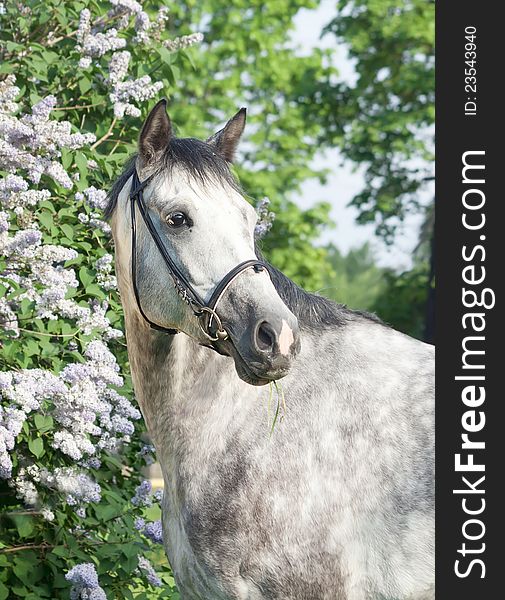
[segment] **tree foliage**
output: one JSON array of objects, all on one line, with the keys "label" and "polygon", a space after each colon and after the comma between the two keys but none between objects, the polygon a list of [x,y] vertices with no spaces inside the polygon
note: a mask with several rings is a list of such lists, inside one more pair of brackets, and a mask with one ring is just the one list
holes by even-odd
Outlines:
[{"label": "tree foliage", "polygon": [[433,179],[434,80],[434,2],[430,0],[338,0],[335,18],[327,25],[323,33],[346,45],[357,76],[343,82],[333,68],[328,67],[325,76],[308,85],[303,94],[306,110],[321,125],[320,144],[339,147],[344,157],[364,167],[365,186],[350,202],[359,210],[358,223],[375,223],[377,234],[389,244],[393,243],[398,226],[408,214],[420,214],[424,221],[419,242],[428,252],[416,252],[414,269],[401,273],[386,272],[384,280],[385,289],[372,308],[389,323],[403,331],[420,338],[426,334],[432,342],[434,313],[426,309],[426,302],[433,306],[434,271],[430,269],[430,242],[433,236],[434,212],[429,182]]},{"label": "tree foliage", "polygon": [[325,286],[321,292],[338,302],[345,304],[355,309],[370,311],[374,309],[375,302],[378,296],[384,292],[386,284],[385,277],[387,270],[376,265],[369,242],[360,247],[352,249],[345,255],[337,248],[331,244],[328,249],[329,259],[333,272],[325,282]]},{"label": "tree foliage", "polygon": [[414,265],[412,269],[399,274],[392,271],[386,271],[384,275],[382,290],[374,300],[371,309],[379,315],[386,323],[399,330],[421,340],[425,339],[427,300],[429,289],[429,271],[426,261]]},{"label": "tree foliage", "polygon": [[323,31],[327,35],[333,35],[338,42],[345,44],[357,75],[350,81],[342,81],[333,67],[328,67],[324,76],[313,80],[309,76],[303,94],[307,116],[321,125],[320,144],[339,147],[343,155],[354,163],[365,166],[365,187],[350,202],[359,209],[358,221],[362,223],[376,223],[378,234],[391,244],[397,224],[410,212],[422,211],[421,192],[433,174],[434,78],[434,2],[427,0],[338,0],[336,16]]},{"label": "tree foliage", "polygon": [[188,33],[197,28],[205,35],[200,49],[190,55],[195,68],[181,71],[178,85],[170,89],[170,113],[179,128],[179,134],[205,137],[214,131],[242,105],[248,107],[248,123],[236,164],[236,169],[243,187],[254,203],[265,196],[271,200],[271,209],[277,214],[272,229],[261,249],[275,265],[308,289],[319,289],[328,270],[324,248],[313,245],[323,227],[329,224],[329,205],[322,202],[303,212],[293,200],[303,181],[310,177],[324,177],[324,173],[313,170],[311,163],[319,147],[316,142],[321,126],[305,116],[303,108],[296,100],[297,91],[308,75],[316,79],[324,73],[323,54],[317,50],[307,57],[297,56],[288,43],[294,17],[301,7],[317,7],[316,0],[281,0],[274,2],[235,0],[224,3],[220,0],[188,0],[172,7],[170,25],[174,32]]},{"label": "tree foliage", "polygon": [[333,273],[327,279],[321,293],[350,307],[375,313],[387,324],[402,332],[422,340],[425,335],[426,304],[428,291],[428,262],[423,258],[421,249],[417,254],[413,268],[400,273],[390,268],[377,266],[369,242],[360,247],[352,249],[345,255],[332,245],[328,249],[328,254]]}]

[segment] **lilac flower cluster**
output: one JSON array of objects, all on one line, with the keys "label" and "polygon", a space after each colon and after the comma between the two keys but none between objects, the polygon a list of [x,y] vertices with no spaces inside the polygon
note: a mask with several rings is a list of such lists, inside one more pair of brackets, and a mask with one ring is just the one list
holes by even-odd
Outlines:
[{"label": "lilac flower cluster", "polygon": [[160,520],[154,521],[146,524],[145,519],[138,517],[140,518],[135,519],[134,526],[135,529],[140,532],[152,542],[158,544],[163,544],[163,539],[162,524]]},{"label": "lilac flower cluster", "polygon": [[[10,75],[0,85],[0,167],[9,173],[0,183],[0,221],[0,251],[7,263],[0,280],[8,293],[0,299],[0,321],[11,335],[19,335],[19,327],[16,312],[18,303],[26,299],[34,302],[36,317],[52,320],[62,318],[74,320],[78,330],[86,335],[94,333],[100,336],[86,346],[85,362],[68,364],[58,375],[38,369],[0,373],[0,477],[7,479],[18,497],[27,505],[40,504],[40,493],[43,488],[56,491],[82,515],[86,503],[100,501],[100,488],[84,470],[100,466],[99,453],[118,449],[119,444],[128,442],[134,430],[133,421],[140,418],[140,412],[110,386],[120,387],[123,383],[116,361],[104,342],[123,334],[111,327],[106,315],[107,303],[94,301],[85,306],[67,296],[79,285],[74,269],[65,267],[65,263],[78,257],[77,251],[61,246],[43,243],[35,210],[42,201],[51,198],[50,190],[32,188],[44,173],[65,187],[71,187],[72,181],[58,160],[61,148],[76,149],[95,140],[94,136],[70,133],[70,124],[49,120],[56,100],[51,96],[35,104],[29,114],[19,113],[15,100],[19,91]],[[13,474],[12,454],[16,449],[16,441],[25,422],[34,411],[50,416],[55,426],[46,442],[76,463],[72,468],[41,469],[26,456],[18,453],[22,466]],[[107,255],[99,261],[100,282],[110,289],[116,285],[111,275],[111,257]],[[102,209],[106,193],[89,187],[84,193],[91,208]],[[15,233],[9,234],[11,214],[15,221]],[[45,506],[45,518],[51,519],[52,511]],[[17,294],[9,301],[11,290]]]},{"label": "lilac flower cluster", "polygon": [[[65,246],[47,243],[55,228],[48,219],[54,208],[60,208],[63,194],[67,195],[69,204],[77,199],[80,213],[74,223],[78,241],[84,229],[81,223],[110,234],[110,226],[102,218],[107,201],[106,192],[97,187],[75,184],[84,177],[75,168],[68,151],[82,149],[85,156],[96,138],[55,117],[58,100],[51,95],[26,105],[18,99],[21,92],[13,75],[9,75],[0,82],[0,170],[7,175],[0,180],[0,253],[2,260],[0,283],[5,292],[0,299],[0,323],[5,337],[23,336],[18,343],[44,346],[42,340],[27,331],[34,321],[24,320],[27,312],[44,321],[65,320],[65,329],[48,323],[52,346],[61,341],[61,355],[54,360],[55,372],[32,368],[0,372],[0,478],[5,480],[22,503],[38,509],[47,523],[61,517],[61,504],[70,505],[76,516],[84,519],[90,504],[101,502],[102,490],[94,474],[107,452],[119,453],[130,440],[141,413],[117,389],[123,385],[118,366],[108,346],[109,341],[123,334],[112,327],[107,317],[108,303],[99,300],[85,301],[79,293],[84,272],[76,272],[81,267],[95,266],[97,286],[108,292],[117,289],[112,256],[94,247],[96,262],[91,266],[87,256]],[[160,41],[168,19],[168,9],[162,6],[156,17],[150,17],[137,0],[110,0],[112,10],[96,19],[86,7],[81,11],[76,41],[81,69],[99,66],[105,76],[99,75],[93,82],[94,89],[106,90],[113,103],[115,118],[140,114],[141,104],[155,96],[163,86],[146,76],[137,79],[129,74],[131,58],[125,44],[150,44],[152,40]],[[106,597],[92,563],[76,565],[65,577],[72,583],[71,598],[102,600]],[[152,492],[150,482],[144,481],[138,487],[131,501],[137,514],[161,499],[162,491]],[[145,542],[162,543],[161,521],[147,522],[139,518],[135,523]],[[139,556],[139,571],[152,585],[159,586],[161,582],[149,561]],[[202,41],[201,33],[168,41],[165,47],[174,50]],[[147,445],[138,453],[149,465],[153,460],[153,446]],[[98,169],[97,162],[88,158],[88,170]],[[78,362],[69,362],[70,351],[78,358]],[[72,225],[69,210],[63,218]],[[133,25],[134,37],[124,30]],[[50,34],[54,45],[58,34]]]},{"label": "lilac flower cluster", "polygon": [[[16,313],[12,309],[8,302],[5,298],[0,298],[0,326],[10,333],[12,337],[19,337],[19,325]],[[1,454],[1,448],[0,451]]]},{"label": "lilac flower cluster", "polygon": [[85,352],[87,363],[70,363],[60,372],[60,378],[67,384],[63,401],[57,402],[53,401],[54,407],[51,414],[61,428],[54,434],[53,446],[77,462],[102,450],[116,450],[121,443],[129,441],[134,429],[133,421],[140,419],[140,413],[128,400],[108,386],[123,386],[123,379],[118,375],[119,368],[113,356],[103,342],[96,340],[90,343]]},{"label": "lilac flower cluster", "polygon": [[[77,321],[76,326],[86,334],[97,331],[107,340],[123,334],[111,327],[105,316],[106,304],[93,303],[86,307],[69,298],[69,291],[78,287],[78,282],[73,269],[65,268],[64,263],[77,257],[77,252],[60,246],[42,245],[38,222],[30,211],[52,195],[48,189],[30,189],[30,183],[37,183],[42,174],[46,174],[65,187],[71,187],[72,180],[61,164],[55,159],[59,157],[61,148],[76,149],[95,140],[95,136],[88,134],[70,133],[70,123],[48,120],[56,101],[52,95],[34,105],[30,114],[12,115],[18,108],[14,100],[19,92],[13,76],[8,76],[0,85],[0,167],[10,173],[0,182],[0,206],[8,210],[0,212],[0,251],[8,261],[7,267],[0,278],[9,291],[14,290],[12,282],[25,291],[16,298],[18,302],[26,298],[35,303],[37,317],[54,320],[61,317]],[[18,324],[15,318],[15,307],[5,299],[0,302],[0,320],[15,336],[18,332]],[[99,208],[103,207],[105,193],[94,188],[85,190],[90,205]],[[110,230],[109,225],[101,221],[99,213],[92,214],[90,225]],[[14,235],[9,236],[9,209],[17,220],[18,229]]]},{"label": "lilac flower cluster", "polygon": [[145,537],[146,537],[154,543],[163,544],[163,538],[162,525],[160,520],[159,520],[146,524],[142,532]]},{"label": "lilac flower cluster", "polygon": [[11,477],[12,465],[10,453],[14,448],[16,438],[19,434],[28,415],[32,412],[40,409],[42,402],[61,393],[66,388],[58,377],[49,372],[38,369],[34,369],[22,372],[0,372],[0,399],[8,401],[6,406],[0,405],[0,477],[5,478]]},{"label": "lilac flower cluster", "polygon": [[84,190],[84,194],[76,193],[76,199],[81,200],[85,199],[88,205],[93,208],[97,208],[102,210],[106,208],[107,204],[107,194],[104,190],[100,190],[93,186],[90,186]]},{"label": "lilac flower cluster", "polygon": [[149,466],[155,462],[154,453],[155,455],[155,448],[154,446],[150,444],[145,444],[138,453],[139,457],[144,459],[145,463]]},{"label": "lilac flower cluster", "polygon": [[137,486],[135,494],[131,500],[131,503],[135,506],[139,506],[148,507],[152,505],[152,501],[151,496],[152,486],[150,481],[144,479],[139,486]]},{"label": "lilac flower cluster", "polygon": [[78,65],[82,68],[86,68],[90,66],[93,58],[99,58],[108,52],[125,47],[126,43],[126,39],[118,37],[118,32],[114,27],[104,32],[93,30],[91,22],[91,14],[88,8],[84,8],[81,12],[79,25],[76,36],[77,43],[76,48],[83,55]]},{"label": "lilac flower cluster", "polygon": [[75,566],[65,575],[65,579],[73,584],[70,593],[71,600],[107,600],[106,594],[99,584],[97,571],[93,563],[83,563]]},{"label": "lilac flower cluster", "polygon": [[51,194],[49,190],[43,189],[39,190],[29,189],[29,184],[20,176],[12,174],[8,174],[4,179],[0,181],[0,203],[5,208],[14,210],[21,207],[35,207],[42,201],[50,198]]},{"label": "lilac flower cluster", "polygon": [[265,197],[258,204],[256,208],[258,219],[255,228],[255,237],[260,238],[264,237],[272,227],[275,217],[275,213],[269,210],[270,204],[270,200]]},{"label": "lilac flower cluster", "polygon": [[[0,399],[9,401],[6,407],[0,406],[0,478],[10,478],[12,470],[11,452],[24,423],[32,411],[39,411],[46,402],[51,407],[45,411],[57,425],[50,445],[68,456],[83,467],[92,466],[84,460],[103,450],[117,450],[120,444],[129,441],[134,429],[133,421],[140,418],[140,413],[128,400],[109,386],[122,386],[124,380],[118,375],[119,368],[114,357],[102,341],[94,340],[88,346],[85,353],[86,363],[70,363],[57,375],[38,369],[0,373]],[[100,497],[99,488],[89,477],[74,468],[41,472],[36,468],[20,472],[13,484],[17,494],[28,504],[36,504],[38,499],[35,483],[56,490],[66,496],[67,502],[73,505],[99,501]]]},{"label": "lilac flower cluster", "polygon": [[100,501],[101,497],[101,489],[98,483],[92,480],[90,476],[73,467],[60,467],[51,472],[45,469],[41,469],[40,476],[40,483],[50,489],[55,490],[65,495],[67,504],[74,506],[91,503],[96,503]]},{"label": "lilac flower cluster", "polygon": [[[120,31],[128,27],[132,18],[134,18],[135,35],[132,42],[139,44],[149,44],[151,37],[159,42],[168,17],[168,11],[164,6],[159,10],[156,20],[152,21],[137,0],[110,0],[113,8],[107,13],[107,19],[101,17],[92,21],[92,15],[88,9],[82,10],[76,38],[77,43],[76,48],[82,55],[78,65],[82,68],[88,68],[94,60],[98,60],[109,52],[113,52],[108,65],[109,75],[103,82],[110,88],[109,96],[114,106],[114,116],[121,120],[125,115],[137,117],[141,115],[138,104],[155,97],[163,86],[163,82],[152,82],[148,75],[135,79],[127,77],[130,53],[124,49],[128,41],[119,35]],[[194,34],[166,42],[168,47],[174,51],[198,42],[204,37],[200,34]],[[104,26],[112,20],[116,26],[106,30]]]},{"label": "lilac flower cluster", "polygon": [[109,254],[105,254],[100,258],[96,261],[95,266],[97,273],[97,282],[103,289],[108,291],[112,290],[117,289],[117,280],[115,276],[111,274],[113,266],[113,257]]},{"label": "lilac flower cluster", "polygon": [[89,214],[86,212],[81,212],[78,216],[80,222],[84,224],[89,224],[90,229],[95,230],[99,229],[107,235],[111,233],[111,229],[109,224],[100,217],[102,217],[101,213],[96,211],[103,211],[107,205],[107,195],[106,191],[98,189],[94,186],[90,186],[81,192],[77,192],[75,195],[76,200],[85,202],[85,204],[94,210]]},{"label": "lilac flower cluster", "polygon": [[[37,368],[2,373],[0,377],[0,477],[7,479],[18,497],[27,505],[39,505],[43,488],[56,491],[82,513],[84,504],[100,501],[100,488],[84,470],[101,465],[98,457],[102,451],[116,450],[120,444],[128,442],[134,430],[133,423],[141,414],[111,386],[120,387],[123,382],[116,361],[104,342],[123,333],[112,328],[106,316],[107,302],[92,301],[87,306],[74,300],[71,293],[79,284],[74,270],[65,266],[66,262],[77,258],[79,253],[66,247],[43,243],[36,211],[40,203],[52,197],[50,190],[34,188],[44,173],[64,187],[72,187],[72,180],[59,161],[61,148],[76,149],[94,141],[94,135],[71,133],[70,124],[49,119],[57,100],[50,96],[36,103],[28,114],[20,112],[15,101],[19,93],[13,76],[8,76],[0,85],[0,168],[8,173],[0,183],[0,250],[6,265],[0,276],[6,294],[0,300],[0,321],[9,335],[19,335],[18,304],[26,299],[34,303],[35,313],[38,318],[53,320],[63,318],[75,321],[78,331],[86,335],[93,333],[99,337],[87,345],[83,363],[68,364],[58,375]],[[52,418],[55,427],[43,441],[74,462],[76,466],[41,469],[15,447],[24,424],[35,411]],[[90,187],[84,192],[91,208],[103,208],[105,193]],[[99,265],[102,281],[110,290],[113,286],[110,258],[103,258]],[[12,455],[17,450],[19,459],[17,472],[13,473]],[[50,519],[52,512],[46,507],[46,518]],[[8,230],[13,222],[13,234]]]},{"label": "lilac flower cluster", "polygon": [[140,110],[131,102],[132,100],[138,103],[144,102],[154,97],[163,87],[163,82],[156,82],[152,83],[150,77],[146,75],[138,79],[125,79],[131,55],[126,51],[118,53],[114,54],[109,64],[109,74],[108,81],[111,88],[111,91],[109,96],[114,105],[114,113],[117,118],[121,118],[125,115],[135,116],[136,117],[140,116]]},{"label": "lilac flower cluster", "polygon": [[18,108],[16,101],[15,101],[20,92],[20,89],[14,85],[16,80],[13,74],[7,76],[4,80],[0,81],[0,114],[8,114],[16,112]]},{"label": "lilac flower cluster", "polygon": [[56,103],[55,96],[48,96],[33,106],[30,114],[14,114],[19,108],[14,100],[19,94],[20,90],[15,85],[15,75],[10,75],[0,83],[0,161],[2,168],[11,173],[18,170],[25,171],[29,180],[37,184],[45,173],[64,188],[72,188],[72,181],[58,159],[61,153],[61,148],[76,149],[93,142],[96,137],[92,134],[71,133],[71,124],[66,121],[57,122],[48,118]]},{"label": "lilac flower cluster", "polygon": [[166,27],[167,22],[169,19],[169,11],[168,7],[163,6],[159,8],[157,16],[155,21],[151,22],[149,33],[152,39],[158,42],[161,40],[161,36]]},{"label": "lilac flower cluster", "polygon": [[142,5],[135,0],[110,0],[110,4],[114,6],[116,10],[115,11],[116,14],[130,13],[131,14],[139,14],[142,10]]},{"label": "lilac flower cluster", "polygon": [[160,579],[157,575],[153,567],[149,561],[144,557],[138,555],[138,565],[140,572],[144,575],[146,579],[152,586],[157,587],[161,587],[162,583]]},{"label": "lilac flower cluster", "polygon": [[204,38],[203,34],[199,32],[188,35],[181,36],[170,40],[165,40],[162,45],[170,51],[174,52],[202,42]]},{"label": "lilac flower cluster", "polygon": [[151,21],[148,15],[143,9],[142,5],[135,0],[109,0],[114,8],[108,14],[109,18],[114,16],[119,18],[117,23],[118,27],[122,29],[127,27],[131,16],[135,17],[134,27],[136,32],[133,41],[137,43],[148,44],[151,38],[159,42],[162,30],[165,28],[168,17],[168,7],[160,7],[155,21]]},{"label": "lilac flower cluster", "polygon": [[[55,320],[61,317],[76,321],[76,327],[87,335],[94,331],[102,335],[104,340],[122,336],[122,332],[113,329],[105,315],[108,308],[107,303],[92,302],[86,307],[67,297],[69,291],[78,287],[78,282],[73,269],[65,268],[64,263],[79,256],[75,250],[49,244],[41,246],[41,234],[34,224],[33,229],[27,229],[16,232],[11,238],[5,232],[0,234],[0,251],[8,260],[8,266],[0,276],[9,290],[13,287],[9,281],[13,281],[26,290],[18,296],[18,300],[28,299],[35,302],[36,312],[39,318]],[[3,321],[13,321],[8,315],[8,307],[0,306]]]}]

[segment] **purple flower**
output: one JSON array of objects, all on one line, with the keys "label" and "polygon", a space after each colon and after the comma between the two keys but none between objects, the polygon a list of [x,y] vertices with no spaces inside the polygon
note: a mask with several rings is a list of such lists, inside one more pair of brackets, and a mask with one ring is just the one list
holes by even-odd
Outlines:
[{"label": "purple flower", "polygon": [[107,192],[104,190],[100,190],[92,186],[84,190],[84,194],[87,202],[92,208],[105,209],[107,205]]},{"label": "purple flower", "polygon": [[132,435],[135,429],[134,425],[129,420],[122,416],[117,414],[112,416],[111,420],[112,430],[113,432],[118,433],[125,435]]},{"label": "purple flower", "polygon": [[104,590],[100,587],[95,567],[92,563],[82,563],[72,568],[64,577],[73,584],[70,593],[71,600],[107,600]]},{"label": "purple flower", "polygon": [[155,453],[155,447],[150,444],[146,444],[148,445],[144,445],[138,453],[139,457],[144,459],[146,465],[150,465],[154,463],[155,461],[153,454]]},{"label": "purple flower", "polygon": [[144,480],[136,489],[135,495],[131,500],[132,504],[136,506],[151,506],[152,502],[150,496],[152,488],[150,481]]},{"label": "purple flower", "polygon": [[70,363],[61,371],[60,376],[66,383],[75,384],[90,376],[90,369],[87,364],[79,363]]},{"label": "purple flower", "polygon": [[155,587],[161,587],[162,583],[151,564],[146,558],[139,556],[138,561],[139,568],[144,575],[145,575],[146,579],[149,583]]},{"label": "purple flower", "polygon": [[93,563],[84,563],[74,566],[65,576],[66,580],[77,586],[92,588],[96,588],[99,587],[98,576],[95,567]]},{"label": "purple flower", "polygon": [[257,223],[255,227],[255,237],[260,238],[266,235],[271,228],[273,224],[275,217],[275,213],[269,210],[270,203],[269,199],[265,197],[258,203],[256,209],[258,217]]},{"label": "purple flower", "polygon": [[163,543],[162,525],[160,520],[157,520],[146,525],[142,533],[150,540],[154,543],[161,544]]},{"label": "purple flower", "polygon": [[51,111],[56,105],[56,99],[54,95],[50,95],[40,101],[32,107],[32,115],[42,119],[47,120]]}]

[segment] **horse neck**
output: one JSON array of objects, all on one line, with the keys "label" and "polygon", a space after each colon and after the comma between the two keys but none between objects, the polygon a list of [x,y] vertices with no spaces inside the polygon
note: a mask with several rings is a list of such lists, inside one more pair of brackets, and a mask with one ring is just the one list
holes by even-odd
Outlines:
[{"label": "horse neck", "polygon": [[151,330],[138,313],[125,310],[128,350],[135,393],[151,437],[156,446],[161,461],[163,455],[181,454],[192,445],[197,446],[197,438],[214,426],[211,443],[218,443],[227,428],[227,421],[234,416],[226,398],[240,396],[240,389],[249,386],[237,378],[232,360],[224,358],[210,350],[200,346],[185,334],[170,335]]},{"label": "horse neck", "polygon": [[149,432],[153,439],[159,437],[161,424],[172,417],[174,412],[174,404],[183,385],[184,373],[184,365],[181,357],[177,350],[176,336],[153,331],[137,312],[133,314],[125,309],[125,317],[128,353],[135,394],[143,414]]}]

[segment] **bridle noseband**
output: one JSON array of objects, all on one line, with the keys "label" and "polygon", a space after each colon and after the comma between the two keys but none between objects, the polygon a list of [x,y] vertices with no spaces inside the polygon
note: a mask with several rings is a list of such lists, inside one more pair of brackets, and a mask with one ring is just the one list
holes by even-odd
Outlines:
[{"label": "bridle noseband", "polygon": [[243,272],[252,267],[256,273],[269,268],[264,262],[257,260],[247,260],[237,265],[226,274],[215,288],[208,302],[204,301],[190,283],[187,278],[173,260],[159,235],[150,216],[143,197],[143,191],[153,176],[140,183],[136,168],[134,170],[132,180],[130,195],[131,229],[131,272],[133,289],[138,308],[142,316],[151,328],[169,334],[175,334],[180,332],[176,329],[166,328],[151,321],[142,309],[137,281],[136,205],[137,206],[145,224],[163,259],[173,280],[176,291],[191,309],[198,320],[199,326],[208,341],[213,342],[228,339],[228,333],[224,328],[221,320],[216,311],[217,305],[232,282]]}]

